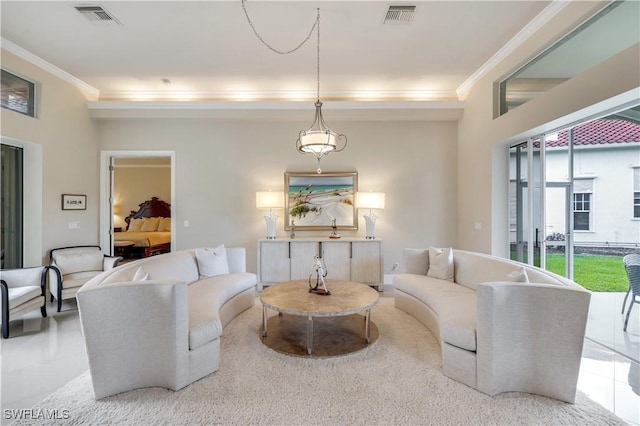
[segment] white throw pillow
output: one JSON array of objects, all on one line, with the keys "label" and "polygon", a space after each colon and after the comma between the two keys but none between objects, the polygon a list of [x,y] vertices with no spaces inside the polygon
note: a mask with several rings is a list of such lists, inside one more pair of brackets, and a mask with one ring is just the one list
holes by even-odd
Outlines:
[{"label": "white throw pillow", "polygon": [[215,248],[196,248],[195,252],[197,260],[199,272],[201,277],[212,277],[220,275],[229,274],[229,268],[227,260],[226,250],[223,244]]},{"label": "white throw pillow", "polygon": [[150,275],[142,268],[144,267],[139,267],[136,271],[133,277],[132,281],[146,281],[150,279]]},{"label": "white throw pillow", "polygon": [[454,282],[454,270],[453,253],[452,248],[439,248],[429,247],[429,268],[427,274],[427,276]]},{"label": "white throw pillow", "polygon": [[506,276],[509,281],[529,283],[527,272],[524,266],[523,266],[518,269],[510,273]]}]

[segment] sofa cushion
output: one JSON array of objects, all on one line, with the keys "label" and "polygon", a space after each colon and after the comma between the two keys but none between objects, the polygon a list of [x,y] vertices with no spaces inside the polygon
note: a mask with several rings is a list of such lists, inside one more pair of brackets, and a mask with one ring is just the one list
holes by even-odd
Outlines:
[{"label": "sofa cushion", "polygon": [[146,281],[150,279],[150,275],[141,265],[136,271],[132,279],[132,281]]},{"label": "sofa cushion", "polygon": [[97,248],[78,248],[71,248],[53,252],[52,259],[54,263],[60,270],[63,275],[86,271],[103,271],[103,253]]},{"label": "sofa cushion", "polygon": [[427,273],[427,275],[431,277],[449,281],[454,281],[454,267],[453,252],[452,248],[435,248],[431,247],[429,250],[429,267]]},{"label": "sofa cushion", "polygon": [[460,293],[474,293],[473,291],[465,287],[452,282],[421,275],[407,274],[400,274],[395,276],[394,281],[394,288],[409,294],[430,306],[433,311],[437,313],[441,302],[439,295],[446,292],[455,294]]},{"label": "sofa cushion", "polygon": [[21,287],[12,287],[8,288],[9,303],[8,303],[10,310],[30,300],[42,295],[42,291],[41,287],[37,286],[23,286]]},{"label": "sofa cushion", "polygon": [[505,276],[504,281],[523,282],[527,283],[530,281],[529,280],[526,268],[523,266],[521,266]]},{"label": "sofa cushion", "polygon": [[229,268],[226,253],[225,245],[221,245],[215,248],[196,248],[195,251],[200,277],[213,277],[221,275],[229,274]]},{"label": "sofa cushion", "polygon": [[102,271],[87,271],[83,272],[80,272],[64,275],[63,274],[62,287],[64,289],[80,287],[86,283],[93,278],[102,273]]},{"label": "sofa cushion", "polygon": [[476,327],[477,293],[470,291],[468,292],[443,292],[438,295],[438,305],[437,312],[440,323],[440,336],[442,341],[465,350],[476,351]]},{"label": "sofa cushion", "polygon": [[255,275],[248,273],[236,273],[207,278],[191,283],[188,287],[189,319],[189,345],[192,350],[220,337],[223,331],[222,324],[218,314],[219,309],[229,300],[235,296],[255,286]]},{"label": "sofa cushion", "polygon": [[403,249],[403,272],[409,274],[413,274],[426,275],[429,268],[429,253],[428,249]]}]

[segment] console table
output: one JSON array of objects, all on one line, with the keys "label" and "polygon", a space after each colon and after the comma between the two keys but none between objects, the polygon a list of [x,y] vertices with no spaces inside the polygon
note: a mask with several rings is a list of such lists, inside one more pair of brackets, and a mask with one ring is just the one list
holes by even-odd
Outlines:
[{"label": "console table", "polygon": [[383,248],[381,240],[369,240],[362,238],[349,238],[331,239],[327,237],[318,238],[302,238],[262,239],[258,241],[257,265],[258,285],[258,290],[262,290],[263,286],[294,280],[304,280],[308,279],[316,255],[322,258],[326,266],[328,274],[327,279],[365,283],[382,291],[384,281],[383,266]]}]

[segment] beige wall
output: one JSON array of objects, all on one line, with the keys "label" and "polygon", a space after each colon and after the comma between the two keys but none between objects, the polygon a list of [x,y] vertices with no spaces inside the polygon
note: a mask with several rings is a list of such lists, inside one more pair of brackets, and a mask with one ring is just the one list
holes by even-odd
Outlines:
[{"label": "beige wall", "polygon": [[497,119],[493,119],[494,84],[531,57],[533,52],[540,51],[563,32],[562,28],[582,21],[595,10],[598,2],[574,2],[568,6],[535,35],[475,85],[466,100],[466,106],[463,118],[459,121],[458,156],[458,244],[460,248],[508,256],[507,175],[507,148],[509,143],[589,117],[613,106],[608,100],[623,93],[640,98],[640,46],[637,44],[599,65],[573,78]]},{"label": "beige wall", "polygon": [[[31,266],[48,261],[48,250],[55,247],[86,244],[98,244],[98,153],[95,123],[90,119],[86,104],[86,100],[78,89],[68,83],[2,49],[1,54],[2,68],[38,83],[38,118],[34,119],[3,108],[0,112],[2,137],[41,148],[41,160],[36,159],[42,169],[41,211],[35,220],[40,222],[42,235],[39,243],[29,246],[25,255],[25,266]],[[61,211],[61,197],[62,193],[87,195],[87,211]],[[26,240],[31,233],[40,231],[25,224]],[[69,222],[80,222],[79,229],[69,230]],[[30,215],[34,209],[29,209],[25,214]],[[32,157],[24,161],[33,161]]]},{"label": "beige wall", "polygon": [[[296,153],[295,139],[299,130],[308,127],[309,123],[287,121],[284,116],[282,120],[264,121],[223,121],[200,119],[135,119],[105,120],[98,123],[101,150],[175,150],[176,200],[174,207],[176,248],[181,249],[224,243],[228,246],[242,246],[248,248],[248,270],[256,271],[257,240],[265,236],[266,228],[263,216],[266,212],[255,209],[255,191],[284,189],[284,171],[316,171],[315,157]],[[358,171],[360,190],[384,191],[387,195],[385,210],[378,212],[377,237],[384,240],[386,271],[396,261],[400,261],[402,247],[450,246],[456,244],[456,155],[457,126],[455,122],[343,122],[329,120],[330,125],[348,136],[349,144],[343,152],[331,154],[323,159],[323,171]],[[359,213],[360,227],[357,232],[342,232],[343,235],[365,235],[364,221]],[[285,235],[281,209],[277,232],[280,237]],[[309,121],[314,113],[309,105]],[[184,220],[189,220],[189,227],[184,227]],[[297,236],[305,236],[304,232],[297,231]],[[327,230],[318,235],[329,235]]]},{"label": "beige wall", "polygon": [[130,166],[122,167],[116,166],[114,176],[114,204],[119,207],[119,215],[114,215],[114,226],[125,228],[127,223],[123,219],[128,216],[132,210],[137,212],[140,203],[155,197],[170,204],[171,202],[171,171],[170,166],[140,166],[142,167]]}]

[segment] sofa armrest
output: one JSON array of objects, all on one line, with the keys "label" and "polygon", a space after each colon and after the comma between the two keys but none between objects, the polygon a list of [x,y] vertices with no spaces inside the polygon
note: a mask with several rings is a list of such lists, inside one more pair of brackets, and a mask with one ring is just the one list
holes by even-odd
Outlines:
[{"label": "sofa armrest", "polygon": [[161,386],[173,389],[178,389],[189,383],[187,282],[158,280],[94,285],[81,288],[77,294],[81,325],[96,399],[138,387]]},{"label": "sofa armrest", "polygon": [[574,402],[589,307],[590,295],[589,291],[553,285],[529,283],[495,282],[480,284],[478,288],[477,317],[477,379],[478,389],[490,395],[508,391],[526,392],[544,395],[572,403]]},{"label": "sofa armrest", "polygon": [[227,261],[228,263],[230,273],[246,272],[246,248],[226,248]]},{"label": "sofa armrest", "polygon": [[115,256],[109,256],[105,255],[103,259],[103,271],[107,271],[114,268],[118,266],[119,262],[123,260],[123,257]]}]

